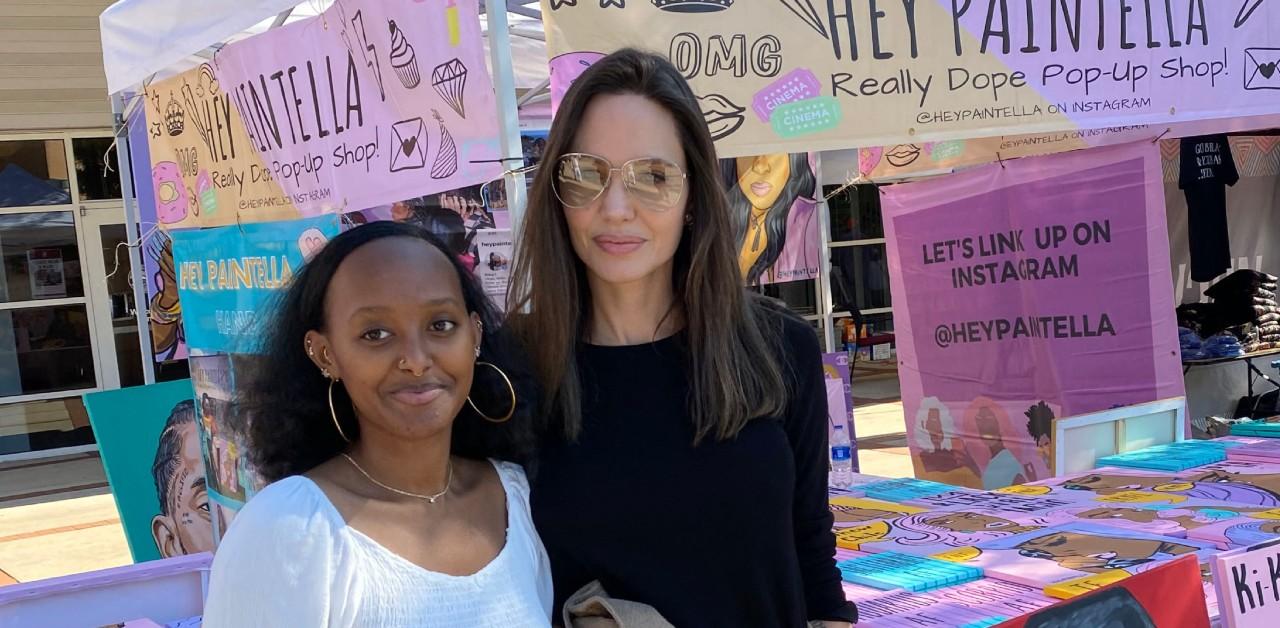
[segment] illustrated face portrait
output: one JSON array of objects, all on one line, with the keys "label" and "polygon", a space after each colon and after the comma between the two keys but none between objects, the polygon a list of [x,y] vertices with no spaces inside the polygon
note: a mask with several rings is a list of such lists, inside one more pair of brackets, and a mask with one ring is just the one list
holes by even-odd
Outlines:
[{"label": "illustrated face portrait", "polygon": [[1078,518],[1096,520],[1121,519],[1139,523],[1152,523],[1158,518],[1158,514],[1155,510],[1103,507],[1089,510],[1078,514]]},{"label": "illustrated face portrait", "polygon": [[886,519],[898,518],[902,513],[884,510],[872,509],[846,506],[837,504],[830,504],[836,523],[860,523]]},{"label": "illustrated face portrait", "polygon": [[153,519],[152,526],[153,537],[162,556],[166,558],[214,550],[211,517],[204,470],[197,431],[194,423],[187,423],[174,428],[179,431],[181,446],[180,463],[168,480],[168,497],[163,512]]},{"label": "illustrated face portrait", "polygon": [[942,424],[940,412],[937,408],[929,408],[924,426],[929,435],[931,443],[933,444],[935,450],[941,448],[944,438],[942,431]]},{"label": "illustrated face portrait", "polygon": [[1219,470],[1215,470],[1195,476],[1185,481],[1196,483],[1226,483],[1248,484],[1276,495],[1280,497],[1280,475],[1274,474],[1244,474]]},{"label": "illustrated face portrait", "polygon": [[753,157],[742,157],[737,159],[738,186],[744,195],[756,209],[763,210],[771,208],[781,195],[791,175],[790,168],[790,156],[787,152]]},{"label": "illustrated face portrait", "polygon": [[1064,489],[1093,491],[1103,495],[1108,495],[1127,490],[1146,490],[1174,480],[1170,476],[1139,477],[1113,476],[1093,474],[1069,480],[1062,485]]},{"label": "illustrated face portrait", "polygon": [[959,532],[998,531],[1018,527],[1015,522],[997,517],[971,512],[950,512],[948,513],[941,513],[934,517],[924,520],[926,524]]},{"label": "illustrated face portrait", "polygon": [[1052,560],[1066,568],[1081,571],[1098,572],[1135,566],[1156,559],[1157,555],[1178,555],[1195,551],[1194,547],[1165,541],[1098,536],[1073,532],[1059,532],[1031,539],[1017,546],[1020,554],[1027,557]]},{"label": "illustrated face portrait", "polygon": [[1002,441],[997,418],[990,408],[983,406],[977,413],[975,418],[976,424],[980,437],[985,440],[994,441]]}]

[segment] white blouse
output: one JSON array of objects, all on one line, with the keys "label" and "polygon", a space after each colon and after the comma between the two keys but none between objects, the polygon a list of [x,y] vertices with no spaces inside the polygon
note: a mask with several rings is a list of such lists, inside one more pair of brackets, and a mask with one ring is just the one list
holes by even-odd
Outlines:
[{"label": "white blouse", "polygon": [[426,570],[399,556],[348,525],[320,488],[307,477],[293,476],[274,483],[253,498],[235,518],[215,555],[203,620],[206,628],[239,628],[251,626],[348,627],[544,627],[549,626],[553,596],[548,557],[530,519],[528,483],[522,468],[512,463],[493,461],[506,493],[508,519],[505,546],[493,560],[472,576],[454,576]]}]

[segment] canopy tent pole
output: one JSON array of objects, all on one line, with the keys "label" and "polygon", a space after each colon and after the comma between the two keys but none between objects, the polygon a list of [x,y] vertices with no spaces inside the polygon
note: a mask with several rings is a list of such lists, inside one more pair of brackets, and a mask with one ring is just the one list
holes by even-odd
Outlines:
[{"label": "canopy tent pole", "polygon": [[[120,176],[126,223],[126,239],[130,265],[130,273],[133,290],[144,381],[145,385],[156,383],[149,314],[149,307],[145,289],[147,280],[141,253],[143,231],[140,227],[139,213],[133,183],[138,173],[128,176],[132,171],[129,143],[128,121],[124,114],[125,107],[121,92],[111,95],[111,103],[115,128],[114,132],[117,150],[117,163]],[[148,178],[150,173],[140,173]]]},{"label": "canopy tent pole", "polygon": [[[500,154],[504,159],[502,165],[507,172],[523,167],[523,150],[519,126],[519,118],[512,58],[506,0],[487,0],[484,7],[487,19],[494,88],[498,107]],[[519,233],[526,202],[525,175],[521,172],[505,175],[507,203],[513,235]]]}]

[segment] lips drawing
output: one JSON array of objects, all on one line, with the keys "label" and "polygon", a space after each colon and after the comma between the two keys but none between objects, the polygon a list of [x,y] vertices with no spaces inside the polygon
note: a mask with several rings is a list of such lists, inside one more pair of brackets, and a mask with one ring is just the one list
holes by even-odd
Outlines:
[{"label": "lips drawing", "polygon": [[772,185],[766,182],[755,182],[757,183],[752,183],[750,187],[753,194],[758,197],[765,197],[772,191],[773,187]]},{"label": "lips drawing", "polygon": [[745,109],[737,105],[721,94],[710,94],[698,99],[700,107],[713,139],[717,141],[726,137],[737,131],[745,121],[744,113]]},{"label": "lips drawing", "polygon": [[893,146],[885,155],[890,164],[896,167],[903,167],[914,163],[919,157],[921,152],[920,148],[913,144]]}]

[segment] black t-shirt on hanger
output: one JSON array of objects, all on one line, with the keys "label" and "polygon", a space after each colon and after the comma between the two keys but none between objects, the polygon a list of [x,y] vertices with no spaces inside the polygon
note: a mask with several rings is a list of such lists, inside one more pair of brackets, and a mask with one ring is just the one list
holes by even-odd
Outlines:
[{"label": "black t-shirt on hanger", "polygon": [[1194,282],[1209,282],[1231,268],[1229,234],[1226,213],[1225,186],[1234,185],[1239,179],[1226,134],[1184,138],[1181,142],[1181,161],[1179,186],[1184,192],[1188,206],[1191,277]]}]

